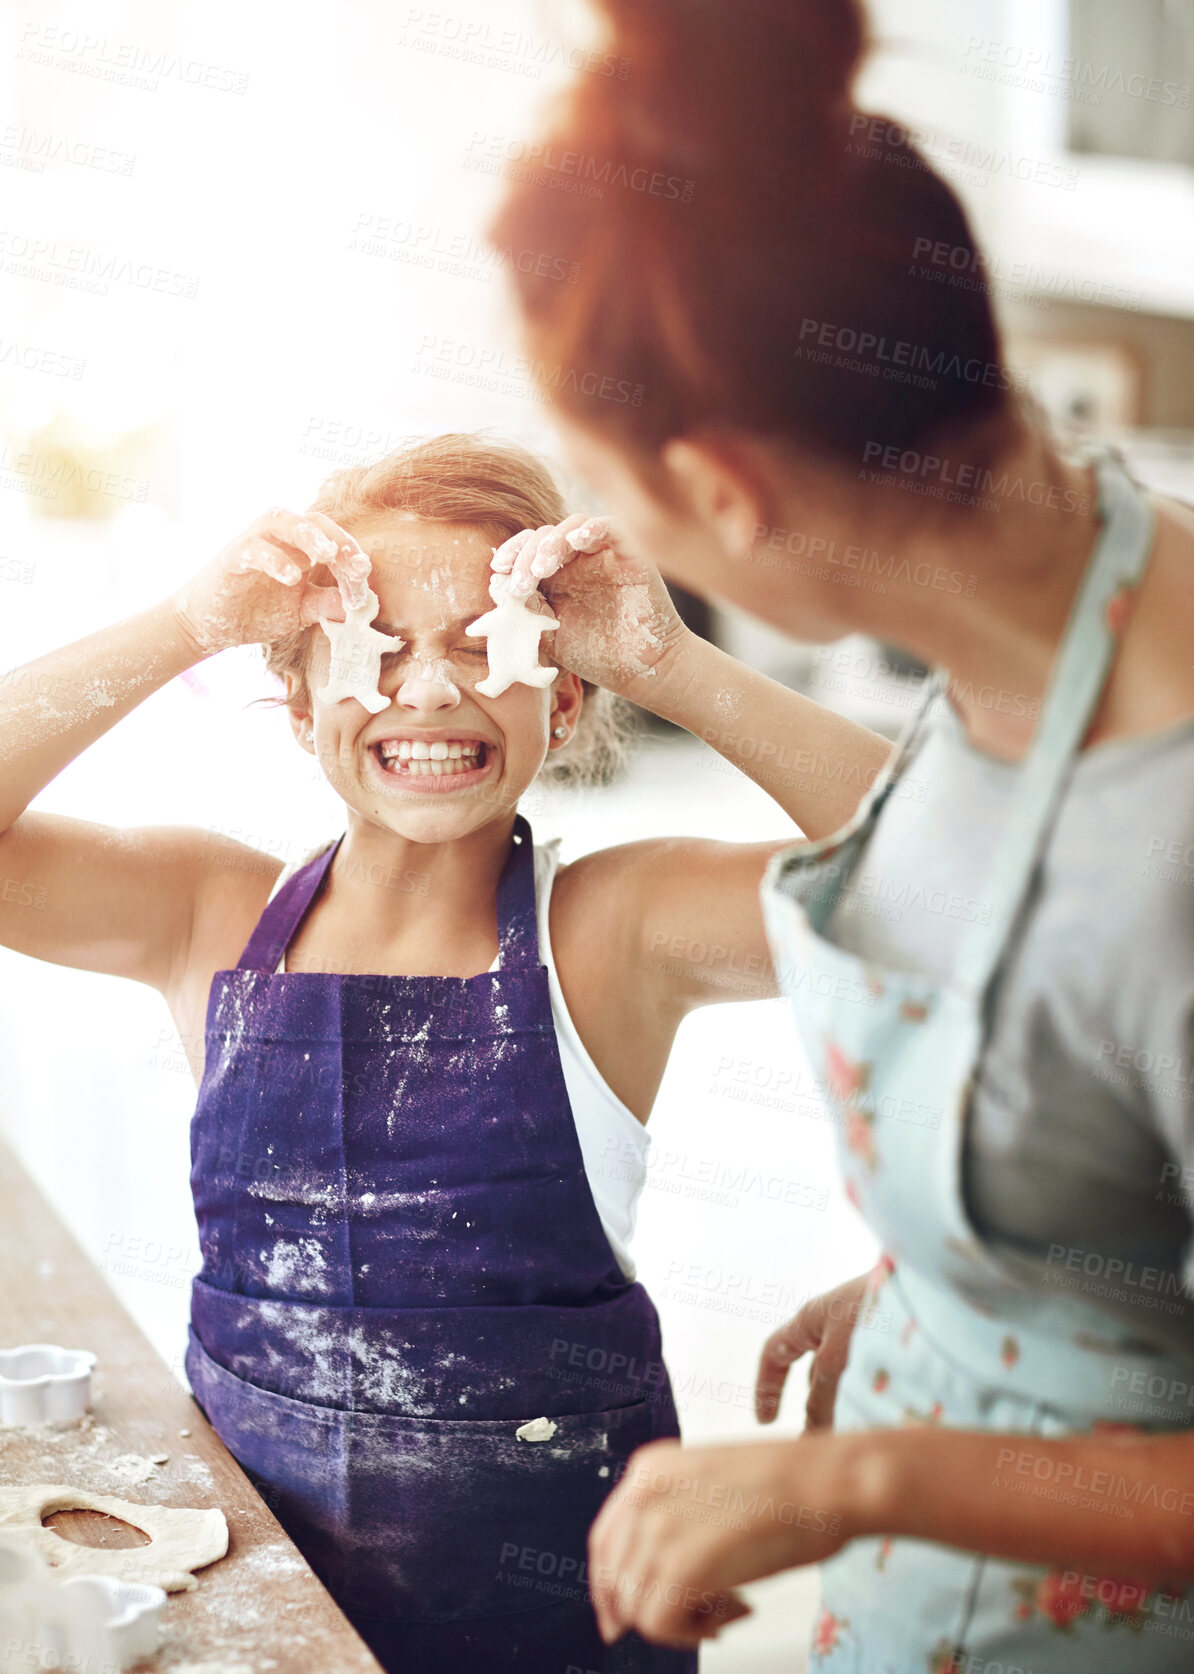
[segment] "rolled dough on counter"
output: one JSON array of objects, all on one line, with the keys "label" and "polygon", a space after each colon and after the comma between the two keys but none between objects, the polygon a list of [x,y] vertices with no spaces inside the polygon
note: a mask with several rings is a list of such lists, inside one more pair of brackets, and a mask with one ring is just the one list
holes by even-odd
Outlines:
[{"label": "rolled dough on counter", "polygon": [[[122,1581],[154,1584],[169,1592],[195,1589],[197,1582],[192,1572],[225,1557],[228,1547],[228,1526],[220,1509],[183,1509],[132,1502],[63,1485],[0,1486],[0,1531],[25,1541],[52,1566],[59,1577],[100,1573]],[[92,1510],[126,1522],[149,1537],[148,1546],[116,1549],[85,1546],[66,1540],[52,1528],[43,1527],[43,1518],[57,1511]]]}]

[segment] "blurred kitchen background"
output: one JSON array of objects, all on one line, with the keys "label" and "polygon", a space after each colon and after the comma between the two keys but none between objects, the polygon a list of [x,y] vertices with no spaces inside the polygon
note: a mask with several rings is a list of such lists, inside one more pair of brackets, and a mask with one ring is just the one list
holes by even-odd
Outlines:
[{"label": "blurred kitchen background", "polygon": [[[581,1],[451,0],[437,8],[380,0],[106,0],[41,5],[12,0],[0,38],[0,182],[0,669],[159,601],[268,504],[305,505],[329,470],[374,458],[412,435],[488,426],[551,453],[552,441],[505,319],[500,268],[479,238],[489,205],[583,30]],[[1194,500],[1194,6],[1180,0],[883,0],[871,10],[880,46],[861,86],[861,103],[907,123],[968,204],[991,261],[1012,360],[1067,434],[1114,437],[1150,484]],[[779,1002],[713,1007],[683,1030],[652,1122],[655,1144],[636,1255],[659,1301],[684,1424],[692,1439],[751,1434],[750,1389],[760,1343],[808,1296],[869,1264],[874,1248],[836,1186],[831,1134]],[[0,1126],[169,1363],[180,1371],[189,1276],[198,1262],[187,1183],[192,1084],[165,1003],[135,985],[38,964],[0,949]],[[165,689],[60,776],[35,805],[118,826],[179,822],[217,829],[287,860],[339,829],[337,800],[292,742],[282,713],[248,706],[271,691],[256,649],[210,660]],[[619,786],[530,798],[537,835],[561,834],[566,853],[666,831],[755,839],[792,829],[756,789],[694,740],[652,731]],[[892,734],[906,713],[914,674],[865,641],[803,649],[733,615],[717,615],[710,631],[754,664]],[[816,1578],[798,1574],[755,1589],[757,1616],[707,1653],[704,1668],[747,1674],[802,1668]],[[797,1377],[780,1422],[798,1430],[802,1401]]]}]

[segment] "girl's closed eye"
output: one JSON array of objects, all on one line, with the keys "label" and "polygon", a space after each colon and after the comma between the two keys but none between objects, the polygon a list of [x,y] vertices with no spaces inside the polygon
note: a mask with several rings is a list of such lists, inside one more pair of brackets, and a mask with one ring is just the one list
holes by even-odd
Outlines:
[{"label": "girl's closed eye", "polygon": [[[459,658],[471,663],[487,663],[488,657],[486,646],[482,643],[465,642],[451,649],[449,656],[454,659]],[[401,650],[382,653],[381,659],[383,666],[391,668],[412,654],[408,647]]]}]

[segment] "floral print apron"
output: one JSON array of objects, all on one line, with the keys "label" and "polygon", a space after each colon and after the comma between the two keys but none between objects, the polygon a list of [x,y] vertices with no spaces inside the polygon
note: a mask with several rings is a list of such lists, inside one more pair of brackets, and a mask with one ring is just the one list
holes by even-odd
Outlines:
[{"label": "floral print apron", "polygon": [[[1128,592],[1138,584],[1152,543],[1152,510],[1114,454],[1098,459],[1100,534],[1066,627],[1035,737],[1019,771],[1013,809],[995,840],[986,891],[990,917],[968,924],[949,980],[879,967],[833,943],[826,923],[914,749],[947,677],[935,672],[888,765],[850,822],[835,835],[776,855],[763,882],[763,903],[776,965],[808,1056],[834,1107],[847,1190],[887,1252],[872,1279],[891,1329],[856,1329],[836,1401],[841,1429],[917,1424],[1016,1432],[999,1454],[1001,1486],[1124,1519],[1157,1490],[1130,1478],[1069,1476],[1033,1450],[1032,1439],[1126,1428],[1176,1429],[1191,1424],[1194,1366],[1127,1334],[1104,1311],[1066,1291],[1041,1295],[1015,1284],[968,1222],[963,1177],[965,1126],[973,1078],[980,1072],[990,987],[1017,932],[1036,869],[1107,676]],[[1194,1598],[1097,1575],[1010,1562],[919,1541],[885,1538],[854,1540],[823,1568],[823,1607],[812,1650],[815,1674],[1084,1674],[1103,1669],[1164,1674],[1194,1668]],[[1175,1527],[1194,1512],[1194,1498],[1173,1484]]]}]

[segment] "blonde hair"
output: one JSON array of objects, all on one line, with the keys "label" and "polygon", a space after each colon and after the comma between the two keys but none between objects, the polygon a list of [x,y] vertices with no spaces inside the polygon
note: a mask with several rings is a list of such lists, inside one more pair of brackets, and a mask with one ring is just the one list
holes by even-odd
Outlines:
[{"label": "blonde hair", "polygon": [[[348,532],[379,514],[396,511],[418,520],[479,528],[495,546],[522,530],[560,522],[568,510],[548,467],[522,447],[477,434],[450,433],[409,443],[373,463],[337,471],[325,481],[309,509],[327,515]],[[538,777],[545,782],[569,784],[607,783],[623,765],[631,723],[631,706],[589,681],[583,681],[584,700],[576,730],[566,747],[550,752]],[[288,671],[299,677],[295,697],[307,697],[306,673],[314,624],[298,630],[265,648],[266,667],[280,680]],[[310,579],[317,585],[333,585],[333,579],[323,566],[315,566]]]}]

